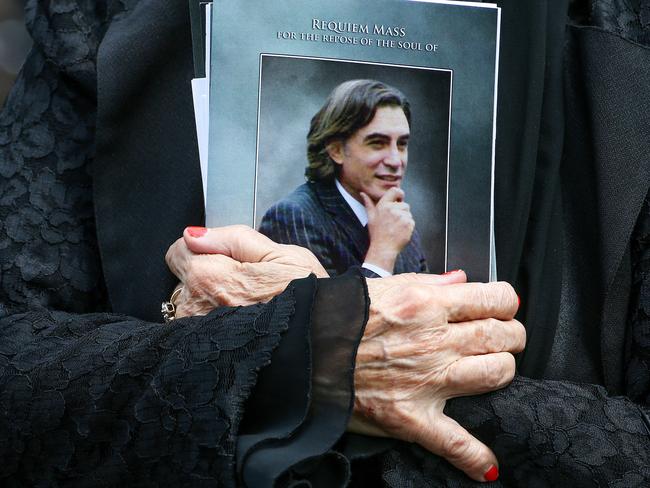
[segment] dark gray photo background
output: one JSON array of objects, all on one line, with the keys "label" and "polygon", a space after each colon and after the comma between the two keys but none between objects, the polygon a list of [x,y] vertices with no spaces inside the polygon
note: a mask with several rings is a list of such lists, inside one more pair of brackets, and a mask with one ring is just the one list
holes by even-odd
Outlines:
[{"label": "dark gray photo background", "polygon": [[379,80],[400,89],[411,103],[412,118],[408,165],[403,187],[420,235],[430,271],[439,273],[444,271],[447,167],[451,73],[446,71],[336,61],[332,60],[296,58],[264,55],[262,59],[256,203],[256,228],[267,209],[305,182],[304,171],[307,162],[306,151],[306,139],[311,119],[320,108],[333,88],[346,80],[362,78]]}]

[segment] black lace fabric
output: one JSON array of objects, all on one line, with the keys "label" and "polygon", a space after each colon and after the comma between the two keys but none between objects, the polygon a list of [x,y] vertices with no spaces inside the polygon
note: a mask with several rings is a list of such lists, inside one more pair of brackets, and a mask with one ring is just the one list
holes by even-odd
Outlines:
[{"label": "black lace fabric", "polygon": [[610,32],[613,32],[631,41],[650,46],[650,3],[646,0],[595,0],[591,1],[590,24],[601,27]]},{"label": "black lace fabric", "polygon": [[204,317],[181,319],[172,325],[152,324],[110,314],[75,315],[62,312],[32,312],[0,319],[0,477],[3,486],[181,486],[234,486],[236,434],[246,398],[255,383],[257,371],[269,362],[271,352],[279,341],[293,312],[292,290],[267,304],[242,308],[221,308]]},{"label": "black lace fabric", "polygon": [[95,58],[103,24],[109,20],[108,11],[117,12],[118,2],[110,9],[104,3],[69,1],[29,2],[26,8],[26,22],[34,42],[32,50],[0,115],[0,279],[0,288],[3,298],[0,304],[0,315],[24,309],[25,305],[78,312],[107,310],[107,305],[95,235],[90,168],[94,150],[95,98]]}]

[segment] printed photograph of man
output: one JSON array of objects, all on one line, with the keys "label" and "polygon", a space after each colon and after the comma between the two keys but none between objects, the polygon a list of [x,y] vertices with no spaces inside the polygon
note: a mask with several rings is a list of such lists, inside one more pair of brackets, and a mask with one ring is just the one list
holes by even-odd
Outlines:
[{"label": "printed photograph of man", "polygon": [[336,87],[312,120],[307,139],[307,153],[308,165],[305,172],[307,182],[268,209],[262,219],[259,230],[276,242],[303,246],[311,250],[331,275],[339,275],[352,266],[361,266],[365,275],[372,277],[408,272],[427,272],[426,260],[402,184],[407,172],[411,117],[409,100],[397,89],[376,80],[357,79],[344,82]]}]

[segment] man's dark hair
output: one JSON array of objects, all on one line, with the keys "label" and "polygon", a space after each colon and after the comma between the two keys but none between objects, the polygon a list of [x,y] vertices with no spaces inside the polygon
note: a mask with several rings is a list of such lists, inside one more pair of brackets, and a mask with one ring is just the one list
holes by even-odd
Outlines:
[{"label": "man's dark hair", "polygon": [[307,147],[308,165],[305,171],[306,178],[310,181],[332,181],[338,172],[340,167],[330,158],[326,147],[331,143],[337,141],[344,142],[358,130],[372,121],[378,108],[386,106],[392,106],[401,107],[410,126],[411,119],[410,104],[404,95],[397,89],[378,81],[361,79],[347,81],[337,86],[331,93],[323,106],[314,116],[311,121],[310,130],[307,137]]}]

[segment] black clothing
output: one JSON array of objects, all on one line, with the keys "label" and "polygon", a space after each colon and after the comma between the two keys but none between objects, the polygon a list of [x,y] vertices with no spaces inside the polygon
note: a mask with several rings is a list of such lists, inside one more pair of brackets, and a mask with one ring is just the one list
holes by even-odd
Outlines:
[{"label": "black clothing", "polygon": [[[350,476],[356,486],[474,486],[472,481],[440,459],[408,443],[346,436],[328,450],[343,428],[350,405],[353,349],[365,320],[366,300],[359,278],[347,277],[343,293],[312,279],[299,281],[267,305],[221,309],[168,326],[143,322],[157,319],[157,305],[175,284],[161,258],[184,226],[201,221],[201,191],[190,98],[191,54],[187,3],[155,0],[31,2],[27,4],[28,24],[36,45],[0,117],[0,453],[0,477],[4,485],[234,485],[236,448],[243,478],[255,482],[280,476],[282,486],[308,477],[317,486],[333,486]],[[497,252],[500,277],[514,282],[523,299],[521,315],[530,341],[519,363],[521,373],[531,377],[589,378],[629,398],[609,396],[603,387],[520,377],[500,392],[448,401],[447,412],[492,447],[500,461],[501,478],[494,486],[644,486],[650,479],[650,333],[650,216],[648,160],[643,147],[648,138],[649,49],[624,38],[637,32],[620,23],[612,35],[614,15],[592,16],[603,21],[599,28],[569,27],[566,54],[562,52],[566,2],[504,1],[497,162]],[[339,324],[331,331],[344,352],[330,363],[331,337],[308,343],[309,335],[329,332],[317,323]],[[341,392],[332,408],[319,380],[335,378]],[[345,307],[326,308],[349,298],[354,320],[328,320]],[[299,450],[310,457],[288,471],[274,462],[291,458]],[[574,346],[589,360],[587,367],[558,352]],[[303,371],[312,375],[279,385],[277,377]],[[558,339],[561,330],[576,330],[578,345]],[[338,333],[345,322],[359,327],[345,339]],[[284,411],[267,405],[295,395]],[[303,341],[297,355],[286,353],[293,340]],[[563,100],[563,61],[566,65],[566,106]],[[577,307],[562,309],[561,294]],[[318,435],[330,427],[331,439]]]}]

